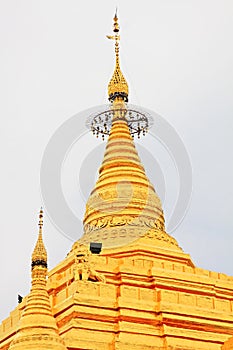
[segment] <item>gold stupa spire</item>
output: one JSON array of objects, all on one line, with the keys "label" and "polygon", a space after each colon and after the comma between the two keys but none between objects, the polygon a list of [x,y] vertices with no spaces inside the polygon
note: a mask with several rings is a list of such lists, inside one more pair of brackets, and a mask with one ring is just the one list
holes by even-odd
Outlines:
[{"label": "gold stupa spire", "polygon": [[116,35],[109,38],[115,39],[116,47],[116,65],[114,73],[109,85],[109,98],[111,102],[112,124],[102,164],[99,170],[99,177],[93,189],[87,202],[84,218],[84,234],[80,241],[85,244],[92,242],[102,242],[104,248],[110,248],[127,244],[132,241],[149,234],[158,237],[158,241],[163,240],[169,247],[176,245],[171,237],[166,234],[164,224],[164,217],[161,202],[153,186],[146,175],[145,170],[138,155],[129,127],[128,119],[126,118],[127,108],[126,102],[128,98],[128,85],[121,72],[119,62],[119,49],[118,44],[119,38],[118,34],[119,28],[117,15],[114,16],[114,31]]},{"label": "gold stupa spire", "polygon": [[121,96],[127,103],[128,99],[128,85],[126,80],[124,77],[120,67],[119,52],[119,42],[120,38],[119,31],[119,26],[117,14],[117,9],[114,18],[113,31],[114,35],[106,37],[113,40],[115,40],[115,67],[113,75],[108,85],[108,90],[109,100],[112,102],[115,98]]},{"label": "gold stupa spire", "polygon": [[18,330],[13,339],[8,350],[34,350],[43,349],[66,350],[63,340],[59,337],[57,325],[52,313],[49,296],[46,287],[47,279],[46,281],[47,273],[47,253],[42,238],[43,216],[43,211],[41,208],[39,215],[39,233],[36,245],[32,254],[31,268],[32,276],[32,283],[31,290],[26,300],[26,304],[19,322]]}]

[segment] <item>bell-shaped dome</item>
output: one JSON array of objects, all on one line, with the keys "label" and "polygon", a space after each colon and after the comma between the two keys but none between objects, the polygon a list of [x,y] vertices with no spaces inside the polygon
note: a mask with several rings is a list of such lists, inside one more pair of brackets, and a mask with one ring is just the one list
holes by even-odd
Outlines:
[{"label": "bell-shaped dome", "polygon": [[138,154],[126,120],[120,111],[125,109],[124,101],[120,97],[118,102],[116,99],[113,104],[114,117],[102,164],[99,170],[99,178],[87,202],[84,220],[84,235],[81,240],[84,242],[97,241],[102,242],[104,247],[110,247],[124,244],[133,239],[144,235],[151,229],[155,229],[164,230],[164,218],[160,200],[146,174]]}]

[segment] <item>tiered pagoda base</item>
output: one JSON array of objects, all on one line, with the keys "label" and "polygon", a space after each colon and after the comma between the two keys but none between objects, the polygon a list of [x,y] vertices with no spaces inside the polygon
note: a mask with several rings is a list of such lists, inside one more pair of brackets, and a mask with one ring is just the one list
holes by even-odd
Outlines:
[{"label": "tiered pagoda base", "polygon": [[[53,314],[56,319],[60,334],[69,350],[85,349],[92,350],[102,349],[137,350],[205,350],[232,350],[232,342],[226,342],[230,345],[221,346],[233,335],[233,277],[195,267],[189,255],[185,254],[178,246],[170,244],[171,250],[165,242],[167,236],[164,232],[161,240],[147,236],[121,248],[105,249],[98,255],[88,253],[88,249],[76,242],[67,257],[49,273],[48,288],[51,300]],[[0,350],[6,350],[17,328],[20,313],[25,304],[25,297],[23,303],[18,306],[2,324],[0,330]]]}]

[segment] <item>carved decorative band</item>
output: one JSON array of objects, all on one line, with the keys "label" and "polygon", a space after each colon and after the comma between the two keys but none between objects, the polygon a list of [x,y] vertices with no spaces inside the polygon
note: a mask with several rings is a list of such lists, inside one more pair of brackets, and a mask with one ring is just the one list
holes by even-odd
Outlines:
[{"label": "carved decorative band", "polygon": [[90,224],[85,224],[84,227],[84,233],[88,233],[99,230],[103,228],[108,228],[122,226],[126,226],[143,227],[151,229],[158,229],[164,231],[164,220],[163,215],[161,215],[155,220],[141,217],[137,217],[133,218],[131,216],[111,217],[93,220],[94,221]]},{"label": "carved decorative band", "polygon": [[31,341],[35,342],[39,342],[38,347],[42,340],[46,344],[49,342],[53,343],[55,345],[56,343],[63,344],[64,346],[64,341],[58,336],[54,335],[56,336],[45,334],[36,334],[32,335],[28,335],[19,337],[13,340],[12,345],[14,344],[26,342],[31,342]]},{"label": "carved decorative band", "polygon": [[47,262],[43,260],[34,260],[36,261],[32,261],[31,266],[32,268],[36,266],[42,266],[46,268],[47,268]]}]

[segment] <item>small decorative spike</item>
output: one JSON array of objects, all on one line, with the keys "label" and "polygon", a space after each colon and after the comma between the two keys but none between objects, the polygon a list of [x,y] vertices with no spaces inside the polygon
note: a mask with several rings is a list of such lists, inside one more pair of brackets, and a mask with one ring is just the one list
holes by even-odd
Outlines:
[{"label": "small decorative spike", "polygon": [[117,6],[116,8],[116,12],[115,13],[114,20],[113,31],[116,33],[120,32],[119,31],[119,27],[117,13]]},{"label": "small decorative spike", "polygon": [[[13,337],[13,339],[9,346],[9,350],[19,350],[23,349],[27,350],[40,349],[46,349],[67,350],[63,339],[60,338],[56,321],[53,315],[50,303],[50,298],[46,288],[47,280],[47,255],[42,238],[43,216],[43,211],[41,207],[39,214],[39,233],[36,245],[32,255],[32,273],[31,290],[25,301],[25,307],[22,312],[17,331]],[[22,303],[22,297],[18,294],[18,302]]]},{"label": "small decorative spike", "polygon": [[34,270],[35,266],[42,266],[46,268],[47,268],[47,254],[43,241],[42,237],[43,219],[43,210],[42,207],[39,213],[39,222],[38,224],[39,228],[39,232],[37,242],[35,246],[34,250],[32,254],[32,264],[31,262],[32,271]]}]

